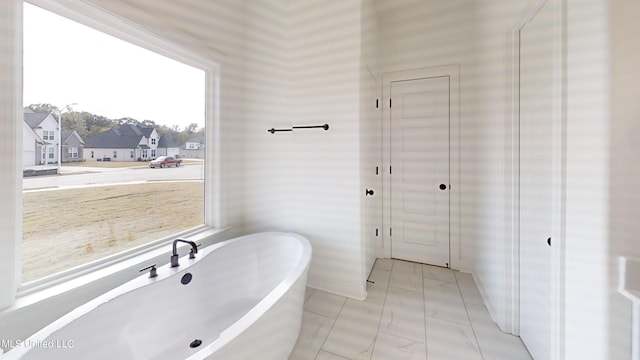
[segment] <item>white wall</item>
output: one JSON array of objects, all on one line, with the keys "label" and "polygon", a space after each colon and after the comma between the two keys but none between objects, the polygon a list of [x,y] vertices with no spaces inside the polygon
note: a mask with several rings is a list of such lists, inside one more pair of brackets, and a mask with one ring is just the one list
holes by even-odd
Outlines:
[{"label": "white wall", "polygon": [[243,230],[248,233],[267,230],[277,230],[290,231],[291,195],[288,189],[292,171],[291,155],[291,133],[267,133],[268,128],[290,128],[292,123],[291,117],[292,105],[289,86],[291,74],[288,58],[289,49],[288,32],[289,16],[285,1],[270,1],[248,0],[246,4],[246,41],[245,100],[246,114],[243,120],[243,133],[236,136],[236,140],[244,145],[244,171],[243,197],[239,199],[243,206]]},{"label": "white wall", "polygon": [[609,99],[609,33],[607,0],[591,0],[569,3],[567,7],[567,78],[566,181],[565,285],[565,359],[592,358],[608,359],[609,341],[608,319],[610,310],[607,298],[609,282],[608,251],[609,242],[608,221],[608,181],[610,104]]},{"label": "white wall", "polygon": [[505,145],[506,129],[512,120],[506,115],[507,87],[507,33],[515,24],[527,1],[523,0],[505,2],[488,0],[479,0],[477,4],[477,27],[475,37],[477,56],[477,74],[474,92],[473,124],[468,137],[475,137],[474,152],[468,159],[469,168],[462,173],[475,173],[476,180],[473,188],[475,204],[469,207],[475,228],[475,256],[474,277],[481,292],[492,318],[504,331],[515,331],[511,325],[510,302],[510,274],[506,267],[513,253],[513,249],[507,246],[505,230],[505,171],[503,161],[507,155]]},{"label": "white wall", "polygon": [[286,180],[292,197],[290,217],[287,222],[293,230],[309,237],[312,243],[314,253],[309,274],[309,285],[356,298],[364,298],[365,280],[362,275],[363,264],[360,207],[361,192],[360,179],[360,106],[361,2],[356,0],[333,2],[329,7],[324,0],[311,0],[290,3],[290,57],[292,113],[291,120],[293,125],[312,125],[328,123],[331,128],[327,131],[317,129],[296,131],[290,134],[282,134],[291,138],[289,153],[291,177]]}]

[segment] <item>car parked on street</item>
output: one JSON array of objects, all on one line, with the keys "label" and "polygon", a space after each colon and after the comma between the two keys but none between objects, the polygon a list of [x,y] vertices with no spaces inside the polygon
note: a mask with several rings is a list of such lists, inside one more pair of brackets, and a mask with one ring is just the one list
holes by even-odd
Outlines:
[{"label": "car parked on street", "polygon": [[182,160],[180,159],[175,159],[174,157],[168,156],[161,156],[153,160],[149,163],[149,167],[152,168],[160,167],[161,168],[172,166],[179,167],[181,164]]}]

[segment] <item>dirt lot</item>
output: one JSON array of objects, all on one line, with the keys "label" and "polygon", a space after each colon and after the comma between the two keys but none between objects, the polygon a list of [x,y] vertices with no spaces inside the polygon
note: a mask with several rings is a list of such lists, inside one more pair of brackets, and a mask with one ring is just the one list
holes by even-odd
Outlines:
[{"label": "dirt lot", "polygon": [[199,225],[203,223],[204,206],[203,202],[204,186],[201,182],[165,182],[129,185],[121,185],[100,187],[25,193],[23,203],[23,272],[22,281],[27,282],[81,264]]}]

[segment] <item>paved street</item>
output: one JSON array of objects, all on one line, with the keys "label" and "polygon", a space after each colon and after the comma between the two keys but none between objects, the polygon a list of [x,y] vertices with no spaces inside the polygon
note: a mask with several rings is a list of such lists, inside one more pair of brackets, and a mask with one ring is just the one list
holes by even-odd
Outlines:
[{"label": "paved street", "polygon": [[135,183],[147,181],[165,181],[202,180],[204,172],[203,163],[191,163],[177,168],[159,168],[153,169],[137,166],[129,168],[103,168],[89,167],[63,166],[61,170],[61,175],[41,176],[27,177],[23,179],[23,190],[27,190],[53,188],[61,188],[80,187],[90,185],[95,185],[129,183]]}]

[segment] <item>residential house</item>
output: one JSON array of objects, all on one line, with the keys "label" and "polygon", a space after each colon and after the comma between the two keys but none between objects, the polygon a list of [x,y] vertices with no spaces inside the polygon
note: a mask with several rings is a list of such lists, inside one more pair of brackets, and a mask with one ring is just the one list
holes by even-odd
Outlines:
[{"label": "residential house", "polygon": [[74,162],[83,161],[83,153],[85,142],[76,130],[67,130],[62,132],[62,162]]},{"label": "residential house", "polygon": [[58,131],[58,122],[51,113],[42,113],[24,112],[24,121],[32,130],[36,137],[33,145],[35,154],[32,154],[31,148],[31,143],[24,145],[25,149],[28,148],[28,152],[24,154],[26,163],[29,156],[34,155],[34,165],[57,164],[58,160],[58,142],[59,138]]},{"label": "residential house", "polygon": [[48,143],[42,140],[28,124],[25,120],[23,123],[23,167],[28,167],[37,165],[41,164],[42,159],[40,153],[43,146]]},{"label": "residential house", "polygon": [[85,148],[83,155],[84,161],[141,161],[155,159],[158,155],[158,145],[160,137],[154,128],[146,127],[142,127],[138,125],[126,124],[117,129],[111,129],[86,139]]},{"label": "residential house", "polygon": [[201,136],[200,137],[196,137],[189,140],[184,144],[180,146],[180,154],[183,158],[204,159],[205,147],[205,138]]},{"label": "residential house", "polygon": [[158,143],[157,156],[171,156],[175,157],[180,154],[180,147],[174,143],[173,139],[167,136],[161,135],[160,139],[159,139]]}]

